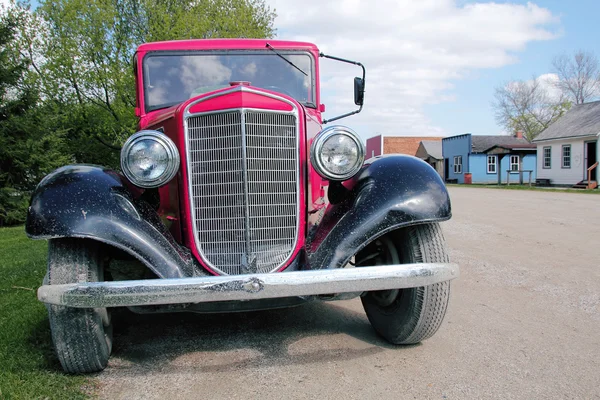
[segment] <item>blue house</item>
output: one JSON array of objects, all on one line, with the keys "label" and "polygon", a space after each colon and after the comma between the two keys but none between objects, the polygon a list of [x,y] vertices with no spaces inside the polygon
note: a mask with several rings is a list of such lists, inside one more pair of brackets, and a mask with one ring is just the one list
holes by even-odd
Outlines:
[{"label": "blue house", "polygon": [[442,150],[444,161],[445,178],[447,182],[465,183],[465,173],[471,173],[472,183],[491,184],[506,183],[508,174],[511,183],[528,182],[530,172],[532,183],[536,178],[536,145],[528,142],[519,131],[515,136],[497,136],[463,134],[442,139]]}]

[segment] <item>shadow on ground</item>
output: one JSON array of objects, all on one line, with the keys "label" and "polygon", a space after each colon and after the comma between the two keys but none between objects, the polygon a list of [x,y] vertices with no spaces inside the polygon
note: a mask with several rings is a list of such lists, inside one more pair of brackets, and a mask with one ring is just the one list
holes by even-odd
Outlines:
[{"label": "shadow on ground", "polygon": [[[53,345],[48,317],[46,316],[38,320],[32,327],[27,342],[27,344],[31,351],[36,354],[38,360],[42,361],[39,366],[41,370],[49,370],[55,372],[64,372],[55,353]],[[26,367],[22,369],[22,372],[27,372],[34,368],[33,364],[28,363]]]},{"label": "shadow on ground", "polygon": [[[187,313],[148,315],[139,315],[122,311],[115,321],[113,360],[110,369],[129,374],[144,374],[150,372],[221,372],[266,366],[298,365],[354,359],[372,355],[394,347],[386,342],[373,331],[365,315],[331,303],[316,302],[288,309],[225,314],[193,314]],[[290,352],[290,346],[295,346],[299,351]]]}]

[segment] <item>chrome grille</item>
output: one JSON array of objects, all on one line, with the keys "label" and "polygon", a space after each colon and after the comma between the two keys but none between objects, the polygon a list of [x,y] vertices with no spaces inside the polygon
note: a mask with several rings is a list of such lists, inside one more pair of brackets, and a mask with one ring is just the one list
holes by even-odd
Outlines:
[{"label": "chrome grille", "polygon": [[298,175],[299,171],[296,117],[291,114],[245,110],[237,110],[229,112],[192,116],[187,119],[187,132],[189,175],[197,246],[204,259],[218,272],[226,274],[238,274],[252,272],[270,272],[279,268],[289,257],[294,250],[298,226]]}]

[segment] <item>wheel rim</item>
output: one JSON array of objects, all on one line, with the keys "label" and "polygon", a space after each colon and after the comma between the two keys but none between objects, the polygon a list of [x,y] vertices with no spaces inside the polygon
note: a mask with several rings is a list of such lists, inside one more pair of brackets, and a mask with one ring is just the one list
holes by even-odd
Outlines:
[{"label": "wheel rim", "polygon": [[[383,237],[376,242],[377,248],[377,255],[373,256],[373,254],[367,255],[364,260],[374,261],[374,265],[382,265],[401,264],[400,256],[395,245],[389,237]],[[378,305],[382,307],[387,307],[394,303],[400,293],[400,289],[393,289],[389,290],[371,291],[366,294]],[[372,266],[372,261],[368,263]]]}]

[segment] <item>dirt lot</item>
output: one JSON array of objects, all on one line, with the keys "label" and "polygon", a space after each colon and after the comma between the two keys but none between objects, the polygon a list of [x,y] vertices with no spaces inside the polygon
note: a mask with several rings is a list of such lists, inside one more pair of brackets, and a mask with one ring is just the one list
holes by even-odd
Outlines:
[{"label": "dirt lot", "polygon": [[576,194],[463,188],[451,188],[454,218],[443,224],[452,260],[461,265],[461,277],[454,281],[450,308],[442,327],[434,337],[417,346],[397,347],[388,345],[372,331],[358,299],[344,302],[318,303],[287,310],[211,316],[193,315],[135,317],[117,331],[114,355],[107,370],[98,376],[102,397],[126,399],[198,398],[323,399],[374,398],[382,399],[417,398],[447,399],[458,398],[600,398],[600,196]]}]

